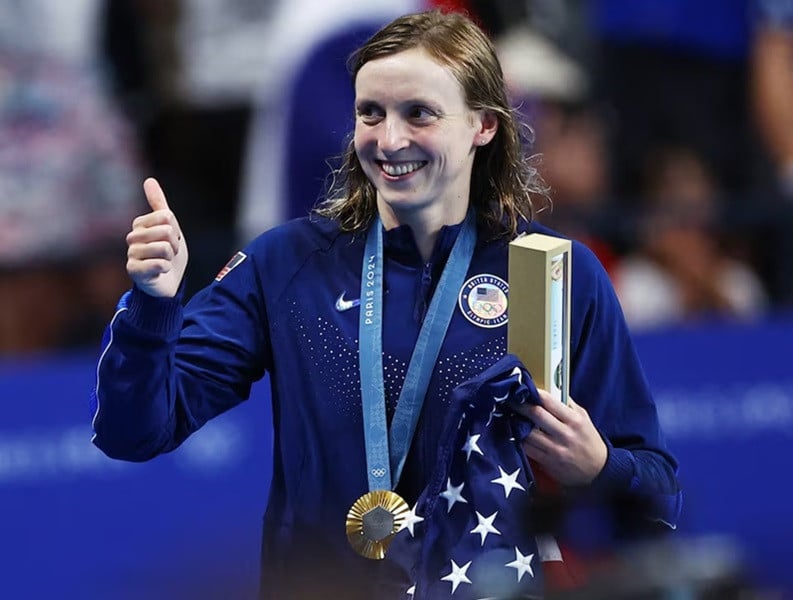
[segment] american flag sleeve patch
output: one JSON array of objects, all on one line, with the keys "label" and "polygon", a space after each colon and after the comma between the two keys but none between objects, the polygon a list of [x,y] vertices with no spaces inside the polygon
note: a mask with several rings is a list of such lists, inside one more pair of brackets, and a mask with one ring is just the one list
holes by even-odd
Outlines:
[{"label": "american flag sleeve patch", "polygon": [[238,251],[226,264],[218,273],[215,278],[215,282],[219,282],[235,268],[244,261],[248,257],[244,252]]}]

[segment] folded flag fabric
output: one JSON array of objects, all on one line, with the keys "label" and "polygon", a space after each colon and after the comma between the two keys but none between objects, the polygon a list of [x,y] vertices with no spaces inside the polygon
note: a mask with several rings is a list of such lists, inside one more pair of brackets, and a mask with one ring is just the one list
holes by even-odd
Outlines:
[{"label": "folded flag fabric", "polygon": [[540,404],[537,389],[527,370],[515,355],[506,355],[488,370],[458,386],[452,393],[451,409],[440,444],[439,459],[431,479],[413,508],[403,529],[394,537],[385,559],[397,565],[408,580],[404,587],[405,598],[426,599],[452,598],[457,600],[539,598],[545,594],[543,561],[561,561],[561,552],[552,537],[540,534],[531,517],[536,481],[530,465],[519,443],[531,431],[532,423],[509,407],[525,403]]}]

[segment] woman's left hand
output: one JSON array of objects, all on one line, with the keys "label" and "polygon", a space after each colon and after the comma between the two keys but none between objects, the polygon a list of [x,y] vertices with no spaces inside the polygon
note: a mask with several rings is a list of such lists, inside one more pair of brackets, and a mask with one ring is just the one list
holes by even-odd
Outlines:
[{"label": "woman's left hand", "polygon": [[587,411],[569,398],[567,405],[555,399],[547,391],[539,389],[541,406],[524,404],[515,409],[533,422],[535,426],[527,437],[522,440],[522,448],[526,455],[541,465],[548,475],[562,485],[575,486],[590,484],[605,466],[608,452],[607,447],[591,420]]}]

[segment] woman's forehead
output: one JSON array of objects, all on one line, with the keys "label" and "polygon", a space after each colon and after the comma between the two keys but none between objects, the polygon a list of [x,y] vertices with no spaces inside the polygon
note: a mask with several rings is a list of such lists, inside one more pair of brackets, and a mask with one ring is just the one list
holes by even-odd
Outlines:
[{"label": "woman's forehead", "polygon": [[415,48],[372,60],[364,64],[358,72],[355,84],[356,100],[375,100],[382,96],[407,98],[412,96],[432,98],[438,101],[463,101],[464,91],[451,70],[437,61],[421,48]]}]

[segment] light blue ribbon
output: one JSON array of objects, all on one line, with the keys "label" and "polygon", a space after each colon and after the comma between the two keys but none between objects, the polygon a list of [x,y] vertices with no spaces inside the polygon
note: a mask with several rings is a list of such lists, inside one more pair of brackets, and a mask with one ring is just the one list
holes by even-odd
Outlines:
[{"label": "light blue ribbon", "polygon": [[359,333],[359,362],[367,468],[370,491],[396,488],[409,450],[433,370],[455,308],[457,295],[464,282],[476,243],[476,222],[474,210],[469,210],[435,290],[411,357],[405,379],[392,420],[390,434],[387,426],[382,357],[383,291],[384,266],[382,225],[378,216],[367,234],[362,269]]}]

